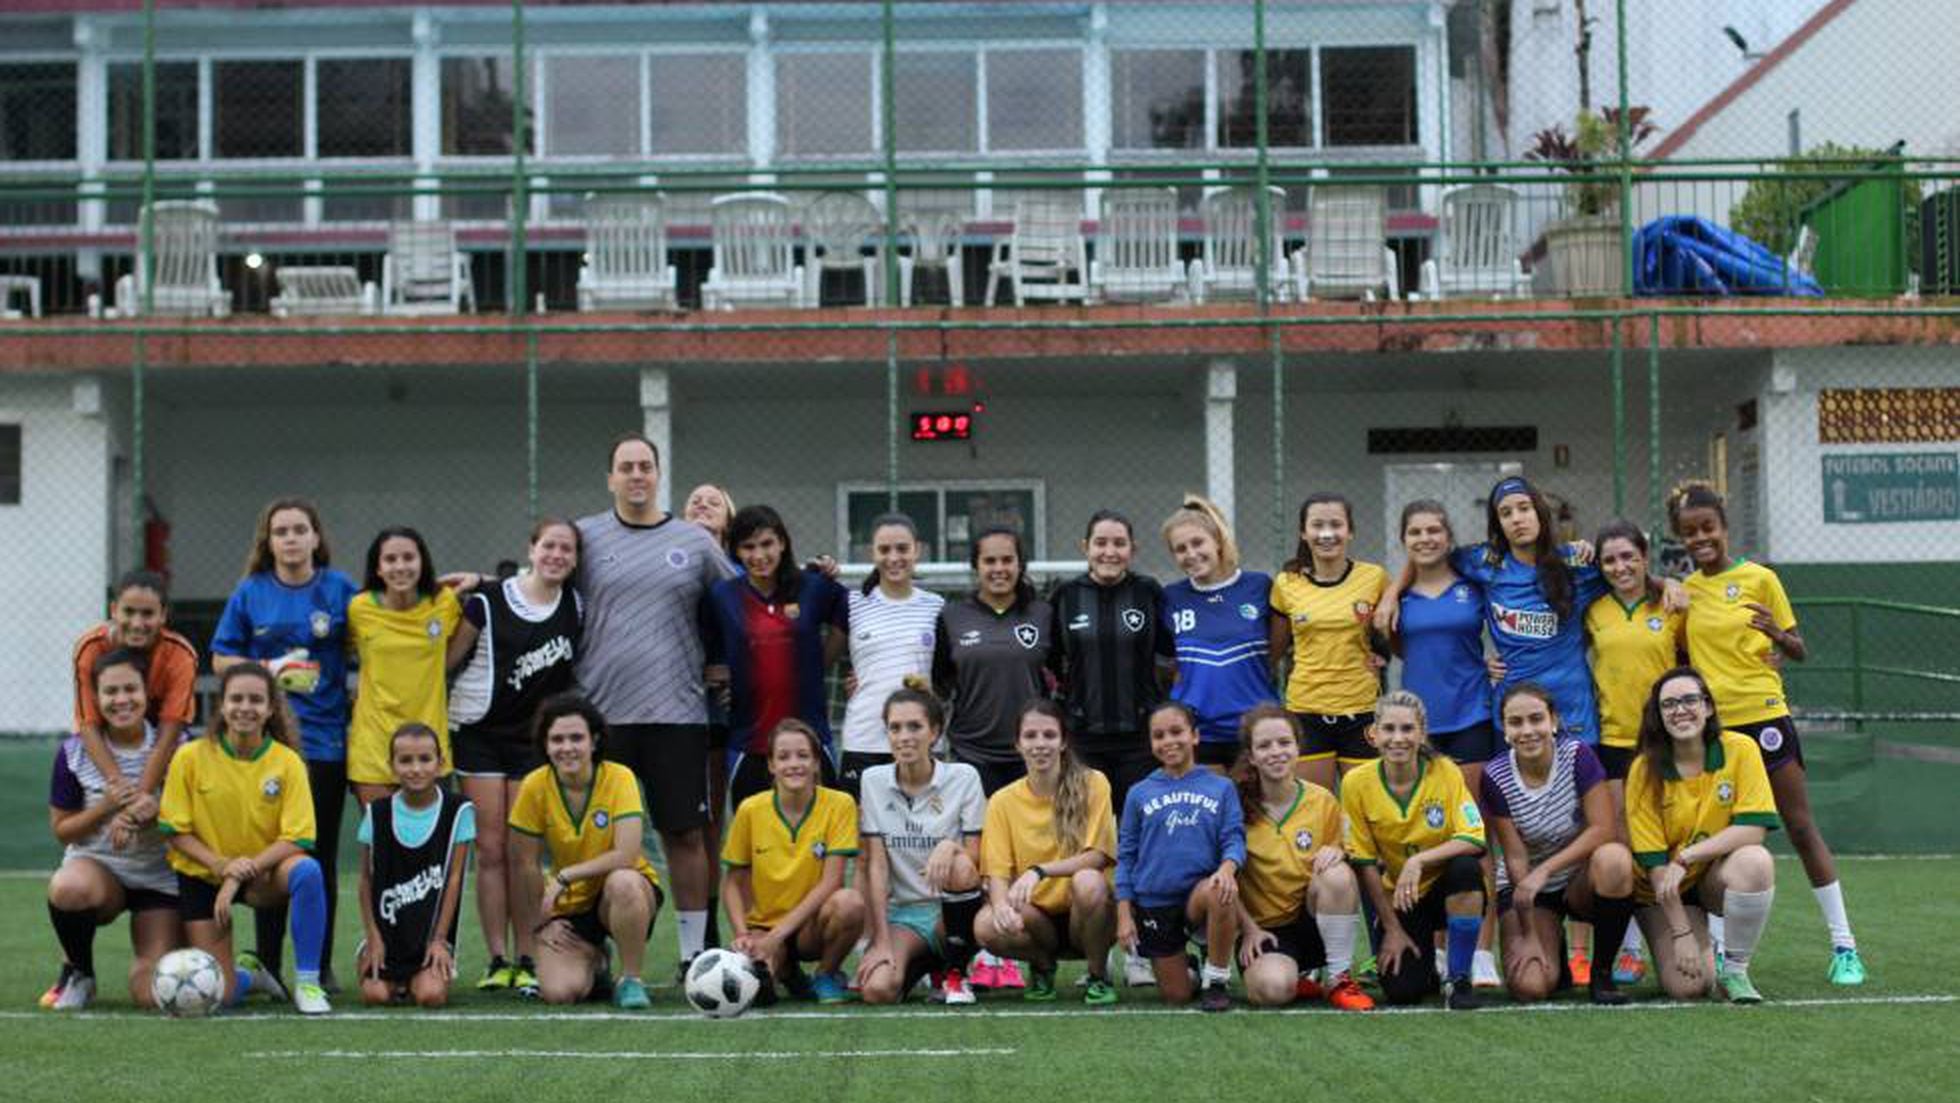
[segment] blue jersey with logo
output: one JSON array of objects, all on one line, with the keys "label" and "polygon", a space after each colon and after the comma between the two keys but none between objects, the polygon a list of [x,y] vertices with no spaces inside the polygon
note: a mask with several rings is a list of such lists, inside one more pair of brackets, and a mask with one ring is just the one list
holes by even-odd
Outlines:
[{"label": "blue jersey with logo", "polygon": [[314,761],[343,761],[346,756],[346,734],[350,711],[347,687],[347,605],[359,588],[347,574],[323,567],[303,586],[287,586],[271,572],[254,573],[240,582],[228,599],[211,643],[211,654],[242,657],[264,663],[303,648],[320,667],[320,676],[313,692],[287,694],[293,713],[300,726],[304,758]]},{"label": "blue jersey with logo", "polygon": [[1190,707],[1198,715],[1201,739],[1209,744],[1237,742],[1239,718],[1248,708],[1277,701],[1271,678],[1268,629],[1271,577],[1265,573],[1242,570],[1220,585],[1203,589],[1187,578],[1164,587],[1163,624],[1173,639],[1179,672],[1170,697]]},{"label": "blue jersey with logo", "polygon": [[1434,598],[1409,590],[1400,595],[1399,630],[1403,661],[1401,685],[1424,701],[1430,731],[1449,733],[1485,723],[1490,719],[1489,688],[1482,643],[1486,601],[1481,585],[1461,577]]},{"label": "blue jersey with logo", "polygon": [[[1551,692],[1566,732],[1587,744],[1598,744],[1599,730],[1594,684],[1586,656],[1584,610],[1608,589],[1596,565],[1569,566],[1574,588],[1571,616],[1560,618],[1545,600],[1534,569],[1508,554],[1492,565],[1483,545],[1455,549],[1450,564],[1460,574],[1485,588],[1487,628],[1507,670],[1504,680],[1494,689],[1491,699],[1492,723],[1503,730],[1496,706],[1507,686],[1522,681],[1536,681]],[[1561,545],[1558,552],[1571,564],[1571,546]]]}]

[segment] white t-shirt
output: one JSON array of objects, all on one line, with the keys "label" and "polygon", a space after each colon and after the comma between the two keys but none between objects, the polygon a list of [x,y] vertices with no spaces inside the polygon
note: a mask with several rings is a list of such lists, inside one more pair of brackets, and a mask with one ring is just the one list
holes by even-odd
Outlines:
[{"label": "white t-shirt", "polygon": [[889,695],[902,687],[905,676],[917,675],[930,681],[937,616],[945,601],[941,595],[915,588],[909,598],[899,602],[887,597],[875,586],[868,595],[854,589],[849,596],[849,653],[858,688],[848,701],[843,727],[842,751],[857,753],[890,753],[882,709]]},{"label": "white t-shirt", "polygon": [[979,836],[985,823],[986,800],[977,769],[964,763],[935,762],[933,777],[925,790],[915,797],[907,795],[897,782],[895,764],[874,765],[863,773],[860,784],[860,835],[881,837],[887,852],[890,872],[890,904],[897,906],[938,902],[940,896],[927,885],[924,871],[928,857],[941,842]]}]

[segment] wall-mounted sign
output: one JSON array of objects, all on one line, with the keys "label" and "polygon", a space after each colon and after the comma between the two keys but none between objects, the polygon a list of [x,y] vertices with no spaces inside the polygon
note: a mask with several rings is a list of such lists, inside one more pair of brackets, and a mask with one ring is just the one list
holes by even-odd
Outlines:
[{"label": "wall-mounted sign", "polygon": [[1826,523],[1841,524],[1960,521],[1960,452],[1921,452],[1876,454],[1839,454],[1822,456],[1823,519]]}]

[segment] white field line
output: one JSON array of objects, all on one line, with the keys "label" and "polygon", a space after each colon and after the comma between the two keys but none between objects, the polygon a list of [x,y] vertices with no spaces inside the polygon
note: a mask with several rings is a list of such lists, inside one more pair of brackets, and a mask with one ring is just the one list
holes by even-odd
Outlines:
[{"label": "white field line", "polygon": [[318,1051],[296,1050],[257,1051],[244,1054],[249,1058],[414,1059],[494,1059],[527,1058],[682,1061],[916,1058],[950,1058],[1013,1055],[1019,1051],[1012,1048],[965,1048],[959,1049],[863,1050],[820,1051],[672,1052],[549,1050],[412,1050],[370,1051],[341,1049]]}]

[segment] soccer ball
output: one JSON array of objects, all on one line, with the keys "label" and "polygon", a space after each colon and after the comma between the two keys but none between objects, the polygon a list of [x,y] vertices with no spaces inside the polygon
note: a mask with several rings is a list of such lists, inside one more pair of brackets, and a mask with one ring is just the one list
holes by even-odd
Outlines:
[{"label": "soccer ball", "polygon": [[698,1011],[711,1018],[734,1018],[747,1010],[759,992],[760,982],[750,961],[745,955],[724,949],[707,949],[693,959],[685,978],[684,987],[686,1000]]},{"label": "soccer ball", "polygon": [[152,993],[157,1007],[173,1018],[197,1018],[207,1016],[218,1007],[223,998],[224,982],[218,961],[210,954],[200,949],[186,948],[167,953],[159,961],[152,977]]}]

